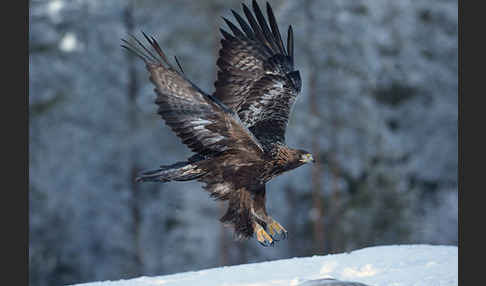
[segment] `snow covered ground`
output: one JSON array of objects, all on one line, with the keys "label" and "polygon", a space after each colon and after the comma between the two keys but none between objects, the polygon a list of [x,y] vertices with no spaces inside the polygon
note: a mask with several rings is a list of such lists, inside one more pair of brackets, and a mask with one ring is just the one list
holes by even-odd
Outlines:
[{"label": "snow covered ground", "polygon": [[338,285],[336,284],[323,284],[314,280],[328,278],[362,283],[372,286],[420,286],[458,286],[458,248],[454,246],[408,245],[394,245],[392,246],[380,246],[365,248],[348,253],[300,258],[295,258],[227,267],[216,268],[155,277],[143,277],[126,280],[85,283],[76,285],[91,286],[155,286],[162,285],[166,286],[195,285],[205,286],[226,285],[250,286],[303,285]]}]

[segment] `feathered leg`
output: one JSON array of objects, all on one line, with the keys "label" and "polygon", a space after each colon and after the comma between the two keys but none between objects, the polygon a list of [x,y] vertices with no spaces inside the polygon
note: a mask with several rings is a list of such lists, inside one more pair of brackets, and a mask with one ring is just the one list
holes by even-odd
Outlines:
[{"label": "feathered leg", "polygon": [[267,246],[268,238],[267,236],[271,237],[270,245],[273,245],[275,241],[286,239],[288,234],[287,230],[275,220],[267,214],[267,211],[265,205],[265,186],[261,187],[254,193],[253,206],[253,212],[257,219],[262,222],[263,228],[261,229],[257,224],[255,227],[255,232],[257,235],[257,240]]},{"label": "feathered leg", "polygon": [[254,192],[253,199],[253,203],[252,212],[256,219],[254,225],[254,231],[256,235],[257,240],[264,246],[273,246],[276,241],[282,240],[287,238],[288,234],[287,230],[276,221],[272,217],[267,214],[265,204],[266,195],[265,194],[265,186],[262,186]]},{"label": "feathered leg", "polygon": [[263,185],[251,190],[235,190],[223,183],[217,183],[215,184],[210,184],[204,188],[211,192],[212,197],[221,200],[229,200],[228,209],[220,221],[226,225],[234,227],[235,237],[239,239],[246,239],[254,236],[261,245],[265,246],[273,246],[275,242],[287,238],[287,231],[277,222],[267,215],[265,205],[265,186]]},{"label": "feathered leg", "polygon": [[254,193],[247,190],[237,190],[224,192],[224,186],[213,185],[211,189],[213,191],[212,195],[218,199],[223,200],[229,200],[228,208],[226,212],[220,220],[223,223],[227,226],[230,226],[234,228],[235,237],[238,239],[247,239],[255,235],[259,243],[264,246],[273,246],[274,241],[270,235],[265,230],[266,225],[265,221],[266,217],[261,214],[257,214],[254,212],[255,198],[259,199],[259,197],[254,195]]}]

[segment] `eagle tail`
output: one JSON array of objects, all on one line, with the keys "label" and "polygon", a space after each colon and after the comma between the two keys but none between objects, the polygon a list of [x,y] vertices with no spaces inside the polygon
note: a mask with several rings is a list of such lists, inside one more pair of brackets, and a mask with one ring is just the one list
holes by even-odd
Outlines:
[{"label": "eagle tail", "polygon": [[188,181],[196,179],[205,174],[198,166],[189,162],[179,162],[171,165],[161,166],[160,168],[153,170],[144,171],[139,174],[136,179],[136,182],[149,182],[147,181],[156,182],[184,181]]}]

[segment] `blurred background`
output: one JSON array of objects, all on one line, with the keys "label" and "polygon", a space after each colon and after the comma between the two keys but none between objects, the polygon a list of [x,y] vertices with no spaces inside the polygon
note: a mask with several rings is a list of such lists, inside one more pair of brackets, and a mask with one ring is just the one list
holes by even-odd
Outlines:
[{"label": "blurred background", "polygon": [[267,187],[268,212],[289,231],[289,239],[272,248],[263,248],[254,241],[234,242],[231,229],[223,228],[219,220],[226,206],[211,199],[198,182],[155,184],[133,184],[136,172],[183,160],[192,154],[156,115],[155,95],[143,63],[120,48],[120,39],[143,31],[155,37],[170,57],[177,55],[187,75],[205,91],[212,92],[217,70],[215,65],[221,38],[218,27],[225,27],[221,15],[232,19],[230,9],[241,11],[240,1],[80,0],[30,0],[29,44],[29,141],[29,285],[58,285],[99,280],[116,280],[144,275],[153,276],[220,266],[342,252],[374,245],[419,243],[458,245],[458,191],[457,187],[458,143],[458,9],[456,0],[386,0],[270,1],[285,41],[287,26],[293,24],[295,40],[295,60],[303,81],[303,90],[294,107],[287,131],[287,145],[312,151],[320,163],[304,166],[271,181]]}]

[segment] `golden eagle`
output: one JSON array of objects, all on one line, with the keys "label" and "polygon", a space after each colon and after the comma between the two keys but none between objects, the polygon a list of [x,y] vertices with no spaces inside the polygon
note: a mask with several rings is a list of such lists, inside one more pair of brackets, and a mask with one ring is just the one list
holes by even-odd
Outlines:
[{"label": "golden eagle", "polygon": [[234,227],[235,237],[245,239],[255,235],[259,243],[265,246],[274,245],[275,241],[287,238],[287,231],[265,211],[265,184],[274,177],[314,160],[312,154],[307,151],[289,148],[285,143],[285,133],[290,111],[301,88],[300,72],[294,69],[293,44],[293,30],[289,25],[286,48],[283,43],[271,6],[266,3],[268,24],[256,1],[252,3],[254,15],[246,5],[242,4],[246,20],[236,12],[231,10],[240,27],[223,17],[232,33],[220,28],[223,37],[217,65],[219,69],[213,95],[206,93],[186,78],[176,57],[180,72],[172,66],[156,40],[142,32],[152,49],[146,47],[133,36],[134,42],[123,40],[123,47],[138,55],[145,62],[157,95],[155,103],[159,106],[158,113],[170,127],[195,154],[187,160],[142,173],[136,180],[140,182],[150,181],[161,182],[197,180],[204,183],[204,187],[214,199],[229,201],[228,210],[219,221]]}]

